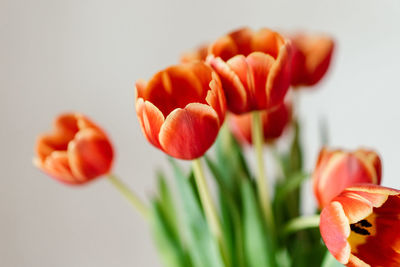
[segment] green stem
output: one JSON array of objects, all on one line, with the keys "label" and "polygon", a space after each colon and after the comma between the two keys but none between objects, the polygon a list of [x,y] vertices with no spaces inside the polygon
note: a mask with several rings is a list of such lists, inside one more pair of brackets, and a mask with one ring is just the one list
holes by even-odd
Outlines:
[{"label": "green stem", "polygon": [[320,217],[319,215],[313,215],[311,216],[303,216],[293,219],[286,224],[283,230],[283,234],[286,236],[298,231],[311,228],[315,228],[319,227]]},{"label": "green stem", "polygon": [[138,196],[125,185],[117,176],[113,174],[109,174],[108,176],[109,180],[120,193],[132,204],[143,217],[147,219],[148,217],[148,210],[144,203],[140,200]]},{"label": "green stem", "polygon": [[229,261],[227,257],[227,250],[222,233],[222,229],[220,221],[213,201],[211,195],[204,173],[200,158],[192,161],[193,163],[194,174],[196,182],[199,192],[201,202],[204,209],[206,218],[209,225],[212,233],[216,238],[221,250],[222,256],[227,266],[230,266]]},{"label": "green stem", "polygon": [[265,170],[263,150],[264,141],[264,137],[262,124],[261,111],[254,111],[252,115],[252,139],[255,150],[257,163],[257,174],[256,179],[260,204],[263,212],[264,217],[268,225],[270,231],[273,233],[275,229],[274,221],[269,193],[269,189],[266,175]]}]

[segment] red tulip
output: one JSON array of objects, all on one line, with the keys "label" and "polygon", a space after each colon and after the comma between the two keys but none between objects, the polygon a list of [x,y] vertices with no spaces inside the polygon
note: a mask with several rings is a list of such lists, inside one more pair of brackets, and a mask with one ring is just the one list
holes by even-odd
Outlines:
[{"label": "red tulip", "polygon": [[142,130],[149,142],[171,156],[182,159],[194,159],[203,155],[214,142],[225,117],[226,109],[225,97],[217,74],[206,63],[198,62],[172,66],[155,74],[151,80],[147,83],[141,80],[136,83],[136,110]]},{"label": "red tulip", "polygon": [[[261,113],[263,129],[264,137],[265,141],[272,141],[280,137],[291,119],[291,109],[289,105],[283,103],[275,109],[268,111],[264,111]],[[252,113],[246,113],[242,115],[235,115],[233,114],[229,116],[230,127],[233,133],[238,140],[244,143],[252,144]]]},{"label": "red tulip", "polygon": [[210,47],[206,44],[204,44],[195,49],[191,51],[186,52],[181,55],[180,62],[183,63],[189,63],[195,61],[205,61],[208,54],[208,47]]},{"label": "red tulip", "polygon": [[62,182],[69,184],[77,185],[86,183],[102,175],[109,173],[113,160],[113,148],[110,141],[104,132],[84,115],[77,113],[67,113],[57,117],[54,122],[54,129],[52,133],[42,135],[38,138],[36,146],[36,152],[37,156],[34,160],[34,164],[39,168],[54,178]]},{"label": "red tulip", "polygon": [[311,86],[319,82],[326,73],[330,64],[334,47],[334,42],[330,37],[319,35],[303,35],[299,34],[290,38],[293,44],[292,75],[291,84],[294,86]]},{"label": "red tulip", "polygon": [[233,32],[219,39],[210,46],[207,60],[220,76],[227,100],[228,109],[236,114],[241,114],[252,111],[270,109],[275,107],[282,103],[290,83],[291,43],[279,34],[270,30],[265,28],[255,32],[247,28],[244,28]]},{"label": "red tulip", "polygon": [[346,266],[359,267],[365,267],[369,266],[378,267],[395,267],[400,266],[400,191],[371,184],[365,184],[352,187],[346,189],[329,204],[323,210],[320,217],[320,229],[321,235],[328,249],[337,260]]},{"label": "red tulip", "polygon": [[318,201],[321,208],[325,206],[344,189],[358,183],[364,183],[381,184],[381,162],[379,157],[375,152],[367,150],[361,149],[352,152],[348,152],[340,150],[328,150],[327,148],[323,148],[320,153],[313,175],[314,193]]}]

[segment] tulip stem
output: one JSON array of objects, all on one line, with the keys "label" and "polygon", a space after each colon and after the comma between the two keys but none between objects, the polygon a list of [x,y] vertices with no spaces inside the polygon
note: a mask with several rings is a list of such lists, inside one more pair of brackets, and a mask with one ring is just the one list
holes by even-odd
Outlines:
[{"label": "tulip stem", "polygon": [[128,188],[128,186],[121,181],[117,176],[113,174],[109,174],[108,176],[109,180],[114,186],[136,209],[145,219],[147,219],[149,214],[148,215],[148,210],[146,206],[134,192]]},{"label": "tulip stem", "polygon": [[211,231],[217,240],[220,247],[223,258],[228,267],[229,266],[226,247],[223,238],[221,225],[210,191],[205,177],[203,168],[200,159],[196,159],[192,161],[193,163],[193,167],[195,180],[198,188],[201,202],[204,209],[206,218],[209,225],[210,225]]},{"label": "tulip stem", "polygon": [[319,227],[320,217],[319,215],[313,215],[309,216],[301,216],[293,219],[288,222],[285,226],[283,230],[284,237],[285,236],[287,236],[295,232],[306,229]]},{"label": "tulip stem", "polygon": [[274,221],[270,199],[269,192],[268,183],[266,174],[265,170],[263,150],[264,140],[264,136],[262,124],[262,119],[260,111],[253,111],[252,116],[252,139],[255,150],[256,157],[257,163],[257,170],[256,179],[258,191],[258,198],[263,212],[264,218],[266,221],[270,231],[273,233],[275,229]]}]

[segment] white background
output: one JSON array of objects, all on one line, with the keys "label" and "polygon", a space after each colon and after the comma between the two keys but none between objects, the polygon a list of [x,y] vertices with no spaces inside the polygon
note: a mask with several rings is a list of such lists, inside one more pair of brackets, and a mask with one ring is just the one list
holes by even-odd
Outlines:
[{"label": "white background", "polygon": [[87,114],[106,129],[114,141],[118,155],[114,170],[144,198],[154,193],[154,168],[165,165],[165,156],[149,145],[140,132],[134,109],[134,81],[139,78],[147,79],[158,70],[176,62],[181,52],[236,28],[247,25],[257,29],[264,26],[291,31],[299,29],[328,33],[335,37],[338,46],[329,76],[316,89],[302,93],[301,112],[305,129],[303,138],[307,146],[307,167],[312,168],[318,151],[317,123],[321,115],[328,119],[331,144],[352,149],[361,146],[373,147],[382,155],[384,168],[384,185],[400,188],[399,150],[400,124],[400,0],[274,1],[237,1],[119,0],[110,1],[88,0],[75,1],[37,0],[0,0],[0,165],[0,266],[55,267],[87,267],[160,266],[146,224],[104,179],[80,188],[66,187],[45,176],[31,165],[36,134],[49,130],[52,118],[63,111],[76,110]]}]

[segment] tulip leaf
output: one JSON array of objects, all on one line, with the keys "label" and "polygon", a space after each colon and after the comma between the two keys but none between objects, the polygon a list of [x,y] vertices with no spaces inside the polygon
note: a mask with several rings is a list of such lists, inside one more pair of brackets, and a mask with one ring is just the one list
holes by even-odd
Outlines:
[{"label": "tulip leaf", "polygon": [[163,173],[157,171],[158,185],[158,189],[159,205],[160,211],[163,215],[170,226],[172,232],[177,239],[182,241],[179,232],[179,226],[178,215],[170,188]]},{"label": "tulip leaf", "polygon": [[245,267],[243,248],[243,234],[241,218],[240,211],[239,212],[240,203],[236,200],[234,198],[233,192],[229,191],[221,174],[217,166],[209,157],[205,156],[206,163],[214,177],[217,183],[219,195],[219,201],[221,212],[223,230],[226,243],[230,253],[230,260],[236,264],[233,266]]},{"label": "tulip leaf", "polygon": [[301,132],[300,125],[297,119],[293,119],[294,132],[295,130],[294,135],[292,143],[290,150],[290,165],[289,165],[291,172],[302,170],[303,164],[303,156],[301,142],[300,138]]},{"label": "tulip leaf", "polygon": [[224,267],[223,263],[217,242],[211,233],[206,221],[195,191],[189,179],[179,167],[175,161],[170,160],[173,168],[177,186],[182,206],[183,212],[182,211],[183,219],[182,228],[187,228],[181,230],[188,233],[188,250],[191,254],[192,261],[195,267]]},{"label": "tulip leaf", "polygon": [[178,241],[171,228],[161,209],[160,200],[154,199],[151,204],[151,220],[150,222],[153,233],[154,239],[165,266],[170,267],[192,267],[192,265],[189,256]]},{"label": "tulip leaf", "polygon": [[245,259],[248,267],[265,267],[274,266],[274,253],[268,236],[265,230],[265,226],[263,223],[262,217],[255,193],[250,181],[243,181],[242,188],[243,212],[244,243]]}]

